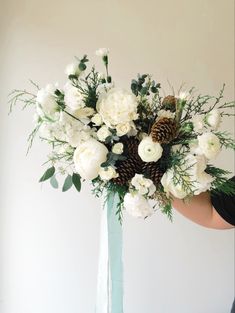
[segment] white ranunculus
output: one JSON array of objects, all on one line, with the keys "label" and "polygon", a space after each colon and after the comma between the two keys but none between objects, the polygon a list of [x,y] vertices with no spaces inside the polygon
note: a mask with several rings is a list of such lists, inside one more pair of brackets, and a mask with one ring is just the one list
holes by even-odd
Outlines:
[{"label": "white ranunculus", "polygon": [[[170,169],[166,172],[165,172],[161,180],[161,183],[164,188],[164,190],[168,196],[169,195],[171,194],[175,197],[179,199],[182,199],[188,196],[188,195],[182,185],[179,184],[175,184],[173,179],[174,177],[174,171],[171,169]],[[187,177],[184,178],[187,179]]]},{"label": "white ranunculus", "polygon": [[84,102],[84,98],[83,95],[78,88],[74,86],[69,82],[65,85],[64,91],[65,95],[65,97],[64,98],[66,106],[73,110],[77,110],[84,107],[85,106]]},{"label": "white ranunculus", "polygon": [[144,195],[152,196],[153,194],[156,190],[156,186],[154,185],[152,180],[146,178],[141,174],[135,174],[131,181],[131,185],[135,187],[139,194]]},{"label": "white ranunculus", "polygon": [[108,55],[109,53],[109,49],[107,48],[98,48],[100,49],[96,50],[95,54],[98,56],[103,57]]},{"label": "white ranunculus", "polygon": [[215,109],[213,110],[206,115],[206,122],[213,130],[217,130],[221,122],[221,115],[218,109]]},{"label": "white ranunculus", "polygon": [[71,63],[66,66],[65,73],[67,76],[74,75],[79,76],[81,72],[81,70],[80,70],[77,62],[73,62],[75,63]]},{"label": "white ranunculus", "polygon": [[37,104],[37,113],[41,116],[45,115],[50,116],[54,115],[56,111],[57,112],[59,108],[59,107],[56,101],[56,97],[55,97],[54,93],[56,89],[55,86],[49,84],[44,88],[40,89],[37,94],[36,100]]},{"label": "white ranunculus", "polygon": [[192,119],[193,127],[195,132],[197,132],[201,133],[203,130],[205,125],[203,116],[201,115],[195,115]]},{"label": "white ranunculus", "polygon": [[97,132],[97,138],[101,141],[105,141],[107,137],[111,136],[112,134],[109,130],[109,128],[105,125],[103,125]]},{"label": "white ranunculus", "polygon": [[101,115],[98,113],[96,113],[92,118],[91,120],[93,124],[94,123],[97,127],[98,126],[102,125],[103,122],[102,119]]},{"label": "white ranunculus", "polygon": [[101,164],[105,162],[107,159],[108,149],[103,144],[92,138],[90,138],[90,139],[83,143],[79,145],[76,149],[74,153],[74,162],[76,171],[80,174],[82,178],[86,179],[91,180],[97,177],[98,176]]},{"label": "white ranunculus", "polygon": [[123,143],[119,143],[121,142],[114,144],[112,148],[112,152],[116,154],[122,154],[123,152],[124,147]]},{"label": "white ranunculus", "polygon": [[112,128],[116,128],[116,125],[129,123],[138,118],[137,109],[138,104],[137,99],[133,94],[125,90],[116,88],[112,88],[106,93],[102,93],[99,97],[97,104],[97,110],[100,114],[103,120],[106,125]]},{"label": "white ranunculus", "polygon": [[119,124],[116,126],[116,130],[117,136],[119,136],[120,137],[125,135],[131,131],[131,127],[130,123],[122,123],[124,124]]},{"label": "white ranunculus", "polygon": [[153,208],[150,205],[147,199],[141,195],[140,194],[136,194],[128,193],[124,196],[124,207],[127,212],[132,216],[138,218],[145,218],[153,214],[154,212]]},{"label": "white ranunculus", "polygon": [[112,166],[107,166],[109,167],[101,167],[99,171],[99,175],[101,179],[107,181],[112,179],[118,177],[118,173],[116,171]]},{"label": "white ranunculus", "polygon": [[206,157],[206,158],[210,160],[215,158],[219,153],[221,150],[221,146],[219,138],[214,134],[210,132],[206,132],[208,133],[203,133],[202,135],[198,136],[198,146],[200,150]]},{"label": "white ranunculus", "polygon": [[151,136],[146,136],[148,137],[143,138],[138,147],[138,153],[141,159],[145,162],[156,162],[161,158],[163,150],[160,144],[156,142],[153,142]]}]

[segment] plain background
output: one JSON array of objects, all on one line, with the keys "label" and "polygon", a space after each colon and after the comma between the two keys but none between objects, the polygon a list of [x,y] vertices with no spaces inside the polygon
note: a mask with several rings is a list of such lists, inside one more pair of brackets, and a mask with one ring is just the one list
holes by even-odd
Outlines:
[{"label": "plain background", "polygon": [[[167,95],[170,89],[167,80],[177,88],[185,81],[188,88],[194,86],[203,93],[217,95],[222,83],[226,83],[225,99],[234,99],[234,0],[179,0],[175,1],[145,0],[101,0],[71,1],[1,0],[0,21],[0,174],[1,282],[0,313],[94,313],[95,299],[101,201],[93,198],[89,185],[84,186],[80,195],[74,189],[64,194],[46,185],[40,186],[37,181],[44,169],[40,166],[46,159],[47,148],[37,140],[27,159],[25,155],[27,146],[26,139],[32,127],[32,110],[22,113],[18,107],[8,118],[7,94],[14,88],[31,88],[27,79],[32,78],[42,86],[49,82],[59,82],[62,86],[65,81],[64,66],[73,60],[74,55],[81,56],[85,53],[89,54],[93,63],[98,63],[98,69],[102,69],[101,61],[93,54],[96,49],[102,47],[110,47],[111,71],[117,84],[127,88],[138,72],[153,74],[157,81],[161,81]],[[157,214],[147,221],[137,220],[125,216],[124,227],[125,299],[125,313],[228,313],[234,296],[234,230],[223,231],[209,230],[194,224],[175,213],[174,223],[170,223],[163,215]],[[217,160],[217,164],[232,171],[234,162],[232,151],[226,152]],[[225,120],[223,129],[233,131],[233,121]]]}]

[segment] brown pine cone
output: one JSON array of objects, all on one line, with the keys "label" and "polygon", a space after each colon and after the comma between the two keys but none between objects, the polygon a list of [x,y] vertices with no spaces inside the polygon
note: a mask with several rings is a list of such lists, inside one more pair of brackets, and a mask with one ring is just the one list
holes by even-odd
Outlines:
[{"label": "brown pine cone", "polygon": [[123,161],[122,161],[117,165],[117,169],[116,170],[119,175],[117,178],[113,179],[114,182],[119,185],[127,185],[130,179],[131,180],[135,175],[135,174],[140,172],[140,166],[141,168],[140,161],[136,156],[131,156],[133,157],[129,157]]},{"label": "brown pine cone", "polygon": [[145,174],[145,176],[151,179],[155,185],[161,184],[160,183],[161,179],[164,173],[159,167],[159,166],[158,162],[148,162],[143,164],[143,174]]},{"label": "brown pine cone", "polygon": [[174,112],[176,111],[177,99],[177,98],[171,95],[169,95],[165,97],[162,102],[162,108],[166,110],[171,110],[169,111]]},{"label": "brown pine cone", "polygon": [[174,139],[175,138],[176,138],[178,130],[177,124],[174,119],[168,118],[161,118],[160,120],[156,121],[153,125],[151,129],[151,135],[154,142],[157,142],[161,144],[164,143],[168,143]]}]

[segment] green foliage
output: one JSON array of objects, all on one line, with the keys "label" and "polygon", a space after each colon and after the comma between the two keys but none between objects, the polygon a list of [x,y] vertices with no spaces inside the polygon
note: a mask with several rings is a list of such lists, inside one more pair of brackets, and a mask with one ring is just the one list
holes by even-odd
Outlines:
[{"label": "green foliage", "polygon": [[212,187],[211,192],[216,194],[223,193],[229,195],[235,195],[235,182],[231,180],[229,180],[227,176],[232,173],[230,172],[222,169],[211,165],[208,165],[206,169],[206,172],[212,176],[213,178],[214,176],[214,180],[212,183]]},{"label": "green foliage", "polygon": [[40,179],[39,182],[41,182],[45,181],[49,179],[54,175],[55,171],[55,167],[53,166],[49,168],[44,172],[44,173]]},{"label": "green foliage", "polygon": [[72,178],[73,185],[74,185],[78,192],[82,191],[81,190],[81,176],[79,174],[75,173],[73,173]]},{"label": "green foliage", "polygon": [[50,180],[50,183],[53,188],[58,189],[59,185],[57,180],[55,176],[56,175],[53,175]]},{"label": "green foliage", "polygon": [[173,219],[172,208],[172,206],[170,202],[168,203],[163,207],[161,209],[162,213],[166,214],[169,219],[172,223]]},{"label": "green foliage", "polygon": [[231,149],[235,150],[235,142],[233,138],[232,140],[232,135],[230,133],[223,131],[225,132],[217,132],[215,133],[219,139],[222,146],[223,146],[227,149]]},{"label": "green foliage", "polygon": [[65,192],[71,188],[73,184],[72,177],[71,175],[67,175],[67,177],[65,179],[62,189],[63,192]]}]

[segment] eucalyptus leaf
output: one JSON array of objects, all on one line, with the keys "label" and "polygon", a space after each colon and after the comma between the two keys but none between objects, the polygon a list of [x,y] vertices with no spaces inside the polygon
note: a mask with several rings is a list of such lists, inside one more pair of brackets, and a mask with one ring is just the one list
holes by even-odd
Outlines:
[{"label": "eucalyptus leaf", "polygon": [[79,174],[75,173],[73,173],[72,178],[72,182],[73,184],[79,193],[81,190],[81,176]]},{"label": "eucalyptus leaf", "polygon": [[56,175],[53,175],[50,180],[50,183],[53,188],[57,189],[59,186],[58,182],[55,176]]},{"label": "eucalyptus leaf", "polygon": [[65,192],[71,188],[73,184],[72,180],[72,176],[70,175],[68,175],[65,180],[64,183],[62,190],[64,192]]},{"label": "eucalyptus leaf", "polygon": [[49,168],[48,168],[42,176],[39,181],[40,182],[46,181],[47,180],[53,176],[55,172],[55,167],[53,166]]}]

